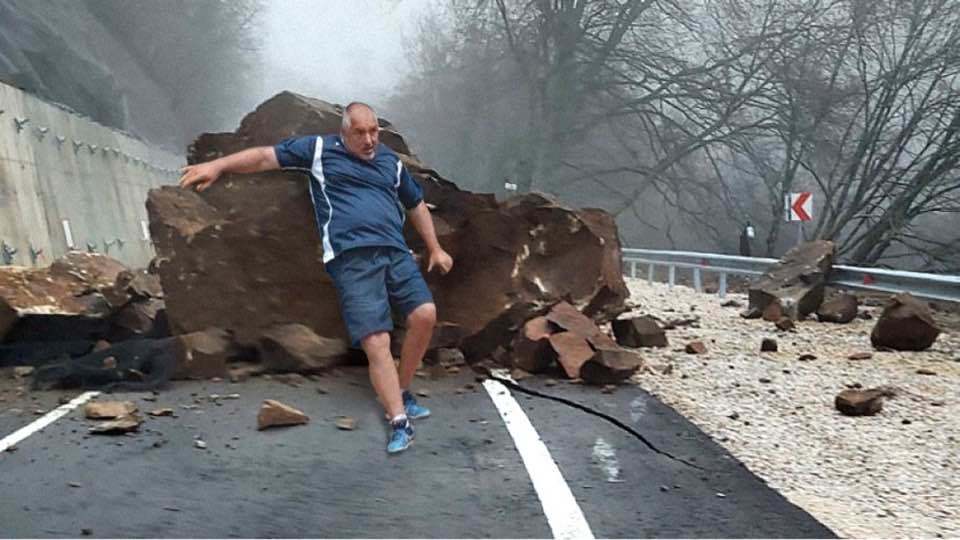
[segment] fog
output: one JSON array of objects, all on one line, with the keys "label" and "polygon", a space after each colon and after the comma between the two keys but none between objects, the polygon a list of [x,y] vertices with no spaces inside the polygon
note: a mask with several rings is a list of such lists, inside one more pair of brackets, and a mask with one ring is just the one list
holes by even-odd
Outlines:
[{"label": "fog", "polygon": [[435,0],[272,0],[267,3],[262,17],[264,74],[259,102],[283,90],[290,90],[334,102],[344,103],[354,100],[381,103],[410,68],[404,45],[415,36],[418,19]]}]

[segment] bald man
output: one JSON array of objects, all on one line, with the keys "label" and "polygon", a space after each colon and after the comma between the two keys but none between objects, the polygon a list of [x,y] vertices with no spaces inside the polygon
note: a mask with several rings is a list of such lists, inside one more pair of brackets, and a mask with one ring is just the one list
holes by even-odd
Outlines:
[{"label": "bald man", "polygon": [[[255,147],[205,163],[184,167],[179,186],[204,191],[224,173],[253,173],[279,169],[300,170],[309,173],[309,187],[322,240],[323,262],[338,291],[341,312],[353,345],[362,347],[368,357],[370,379],[391,423],[387,451],[393,454],[407,449],[415,436],[411,420],[429,416],[430,410],[418,404],[409,388],[430,341],[436,320],[436,309],[433,298],[402,236],[404,210],[428,248],[428,272],[436,268],[445,274],[452,268],[453,260],[440,246],[420,187],[407,172],[397,154],[379,142],[379,123],[374,109],[356,101],[346,107],[339,135],[293,137],[274,146]],[[389,332],[393,329],[391,306],[405,316],[406,330],[398,371],[391,353]]]}]

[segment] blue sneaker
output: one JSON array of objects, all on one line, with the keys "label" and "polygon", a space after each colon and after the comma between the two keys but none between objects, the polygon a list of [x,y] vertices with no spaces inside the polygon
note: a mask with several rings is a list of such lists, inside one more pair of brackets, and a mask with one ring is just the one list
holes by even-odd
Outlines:
[{"label": "blue sneaker", "polygon": [[391,423],[391,432],[387,447],[387,452],[392,454],[401,452],[405,450],[412,444],[414,437],[414,432],[411,424],[409,420],[405,419],[396,423]]},{"label": "blue sneaker", "polygon": [[429,409],[418,404],[414,396],[409,391],[404,390],[402,394],[403,403],[406,416],[410,419],[421,419],[430,416],[431,413]]}]

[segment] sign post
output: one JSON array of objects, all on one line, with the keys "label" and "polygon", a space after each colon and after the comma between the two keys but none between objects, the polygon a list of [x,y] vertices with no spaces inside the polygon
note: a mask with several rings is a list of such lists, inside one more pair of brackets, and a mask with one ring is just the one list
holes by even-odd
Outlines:
[{"label": "sign post", "polygon": [[802,243],[804,238],[803,231],[803,223],[812,220],[813,212],[813,207],[812,192],[798,192],[796,193],[790,193],[785,196],[785,218],[788,223],[794,221],[798,223],[798,235],[797,244]]}]

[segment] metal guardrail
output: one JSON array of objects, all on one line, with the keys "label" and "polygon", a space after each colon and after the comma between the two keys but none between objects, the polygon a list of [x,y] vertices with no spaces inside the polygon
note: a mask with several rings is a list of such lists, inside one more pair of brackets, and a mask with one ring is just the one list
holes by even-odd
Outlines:
[{"label": "metal guardrail", "polygon": [[[694,252],[624,248],[622,252],[628,275],[636,279],[638,265],[647,264],[647,279],[652,282],[656,266],[666,266],[668,270],[668,282],[671,287],[676,283],[676,268],[688,268],[692,270],[694,289],[702,293],[702,273],[706,271],[719,273],[718,296],[726,297],[727,287],[727,274],[754,276],[762,275],[777,259]],[[892,293],[907,292],[919,297],[936,300],[960,302],[960,276],[924,273],[865,267],[834,265],[828,278],[827,284],[835,287]]]}]

